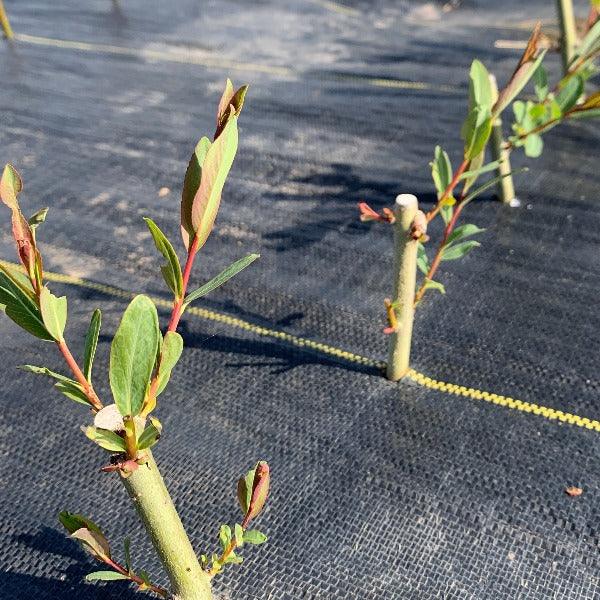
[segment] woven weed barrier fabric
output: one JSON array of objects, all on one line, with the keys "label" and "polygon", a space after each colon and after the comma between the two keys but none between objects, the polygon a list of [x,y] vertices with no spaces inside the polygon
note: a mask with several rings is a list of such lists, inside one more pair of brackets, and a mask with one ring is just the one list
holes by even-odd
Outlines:
[{"label": "woven weed barrier fabric", "polygon": [[[421,379],[392,384],[381,377],[376,365],[385,358],[382,299],[390,293],[391,230],[359,223],[355,203],[367,199],[376,209],[391,204],[397,192],[414,192],[427,207],[433,198],[427,165],[438,142],[457,157],[469,62],[477,56],[504,82],[519,56],[516,50],[493,48],[497,40],[524,41],[532,19],[553,22],[553,2],[464,1],[458,9],[443,13],[441,3],[296,0],[233,1],[59,0],[53,2],[4,0],[18,40],[0,47],[0,161],[12,161],[24,176],[23,210],[52,207],[39,236],[47,269],[85,280],[50,285],[70,298],[68,340],[80,356],[89,314],[98,305],[105,315],[96,368],[97,390],[108,399],[108,345],[127,301],[111,288],[167,298],[157,275],[159,263],[141,217],[152,216],[174,241],[178,236],[178,197],[189,154],[198,137],[213,130],[215,108],[226,75],[252,85],[241,120],[240,147],[214,233],[202,252],[194,279],[202,282],[243,254],[259,250],[262,259],[197,306],[212,312],[185,316],[181,329],[187,348],[157,411],[165,432],[154,453],[197,550],[214,551],[219,523],[238,520],[234,490],[237,477],[261,457],[272,467],[273,493],[258,526],[270,536],[266,547],[245,549],[246,564],[228,569],[215,582],[216,591],[231,599],[591,599],[599,596],[600,436],[596,430],[547,418],[548,410],[525,412],[517,400],[592,419],[600,418],[598,363],[599,350],[600,220],[597,124],[580,122],[555,129],[546,137],[546,150],[516,182],[523,207],[509,210],[488,196],[468,208],[467,219],[486,229],[481,248],[443,271],[446,297],[431,295],[418,310],[412,367],[429,378],[473,388],[471,399]],[[2,317],[0,441],[0,597],[4,600],[98,600],[135,597],[123,583],[91,585],[81,579],[97,567],[60,529],[55,516],[62,508],[88,515],[104,527],[118,554],[121,538],[131,535],[134,565],[166,581],[117,477],[97,472],[106,457],[78,431],[90,416],[54,391],[48,381],[15,370],[23,362],[64,370],[54,347],[31,339]],[[14,260],[5,210],[0,258]],[[343,360],[329,346],[369,360]],[[584,488],[578,499],[564,493],[568,485]],[[558,72],[558,56],[550,56],[551,71]],[[297,337],[328,346],[299,344]]]}]

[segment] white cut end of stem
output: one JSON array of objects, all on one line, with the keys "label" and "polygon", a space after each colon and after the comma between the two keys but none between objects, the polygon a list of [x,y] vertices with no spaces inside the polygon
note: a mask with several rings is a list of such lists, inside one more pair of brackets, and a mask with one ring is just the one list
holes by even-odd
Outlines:
[{"label": "white cut end of stem", "polygon": [[396,198],[395,202],[397,207],[404,209],[410,208],[418,206],[418,200],[416,196],[412,194],[399,194]]}]

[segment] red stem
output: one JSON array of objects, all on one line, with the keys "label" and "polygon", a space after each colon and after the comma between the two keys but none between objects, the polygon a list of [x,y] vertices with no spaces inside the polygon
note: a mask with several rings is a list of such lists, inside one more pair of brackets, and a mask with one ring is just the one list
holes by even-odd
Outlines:
[{"label": "red stem", "polygon": [[183,273],[182,297],[176,298],[167,330],[172,332],[176,330],[182,313],[182,307],[186,293],[189,280],[195,257],[198,251],[199,241],[197,236],[195,236],[189,248],[186,262]]},{"label": "red stem", "polygon": [[461,164],[455,173],[452,180],[443,193],[439,199],[436,205],[432,210],[428,212],[426,216],[428,223],[437,215],[441,208],[442,202],[446,200],[454,190],[454,189],[458,184],[462,175],[468,167],[470,163],[470,159],[465,159]]},{"label": "red stem", "polygon": [[103,406],[89,381],[88,381],[75,360],[67,345],[66,341],[62,340],[56,342],[57,345],[70,369],[77,380],[82,387],[90,403],[96,411],[102,410]]},{"label": "red stem", "polygon": [[[127,577],[136,584],[141,586],[146,585],[142,579],[134,574],[129,573],[124,567],[110,559],[106,558],[104,562],[116,571],[121,574]],[[157,586],[151,584],[149,587],[150,590],[164,598],[168,598],[168,591],[164,589]]]}]

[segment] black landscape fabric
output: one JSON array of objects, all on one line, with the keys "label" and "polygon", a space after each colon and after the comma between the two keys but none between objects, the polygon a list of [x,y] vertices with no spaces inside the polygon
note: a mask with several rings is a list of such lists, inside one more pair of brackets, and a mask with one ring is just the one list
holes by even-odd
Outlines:
[{"label": "black landscape fabric", "polygon": [[[4,0],[18,40],[0,45],[0,161],[14,163],[26,180],[21,205],[27,213],[50,205],[48,220],[38,232],[47,269],[134,291],[166,297],[158,273],[159,261],[141,217],[152,216],[174,240],[178,239],[178,200],[185,166],[197,138],[214,130],[214,113],[225,78],[252,84],[240,122],[240,147],[213,235],[203,249],[193,280],[205,280],[245,253],[260,251],[262,259],[199,304],[205,308],[384,361],[383,298],[391,293],[391,230],[358,222],[356,203],[364,199],[377,209],[391,204],[397,192],[414,192],[427,207],[433,199],[428,163],[438,142],[457,160],[470,61],[478,57],[505,82],[520,55],[497,40],[524,41],[536,18],[552,23],[554,2],[466,1],[448,11],[438,2],[286,0],[222,1],[94,0]],[[187,348],[157,411],[165,432],[154,452],[197,550],[215,551],[219,524],[237,520],[236,479],[260,457],[271,464],[273,486],[268,508],[256,524],[270,537],[266,546],[244,548],[245,565],[229,567],[214,585],[224,599],[590,599],[599,597],[600,436],[597,432],[406,382],[391,384],[374,369],[188,314],[181,328]],[[447,296],[431,294],[418,310],[412,366],[427,376],[593,418],[599,417],[600,283],[599,125],[580,121],[551,131],[542,158],[526,161],[532,170],[515,178],[522,207],[509,210],[487,196],[467,209],[466,220],[486,228],[480,248],[442,271]],[[160,584],[166,581],[117,477],[99,473],[105,456],[78,431],[90,415],[55,392],[47,380],[15,370],[23,362],[63,370],[56,348],[32,339],[1,318],[0,597],[4,600],[94,600],[135,597],[125,584],[85,584],[82,576],[98,567],[60,528],[55,517],[62,508],[90,516],[105,529],[118,556],[122,538],[131,535],[134,565],[148,570]],[[54,283],[52,289],[70,296],[68,338],[79,355],[90,312],[99,305],[105,316],[96,369],[97,388],[108,399],[107,363],[110,339],[127,302],[102,291]],[[7,210],[3,210],[0,257],[14,261]],[[580,486],[584,493],[576,499],[564,493],[567,486]],[[555,75],[560,61],[555,53],[548,61]]]}]

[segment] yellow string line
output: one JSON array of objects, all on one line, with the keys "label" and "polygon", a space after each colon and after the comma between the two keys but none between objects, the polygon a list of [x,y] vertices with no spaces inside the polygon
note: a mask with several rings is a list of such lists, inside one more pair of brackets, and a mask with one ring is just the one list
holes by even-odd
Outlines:
[{"label": "yellow string line", "polygon": [[342,14],[353,16],[358,16],[361,14],[359,10],[328,0],[312,0],[312,2],[319,5],[328,10]]},{"label": "yellow string line", "polygon": [[[142,48],[138,49],[112,45],[58,39],[31,35],[19,33],[14,36],[20,42],[43,46],[88,52],[137,57],[141,59],[199,65],[209,68],[250,72],[259,72],[282,77],[295,77],[300,74],[287,67],[279,67],[255,63],[243,63],[201,56],[179,50],[164,52]],[[365,78],[352,74],[338,74],[333,78],[361,82],[374,87],[379,87],[421,91],[432,90],[451,93],[461,91],[461,87],[444,84],[438,84],[398,79],[374,78]]]},{"label": "yellow string line", "polygon": [[[474,400],[482,400],[502,407],[540,416],[550,420],[558,421],[600,432],[600,421],[506,396],[456,384],[435,380],[411,368],[405,376],[411,381],[426,388]],[[259,335],[280,340],[297,347],[308,349],[349,362],[381,370],[385,369],[386,362],[359,355],[330,345],[269,328],[256,325],[242,319],[207,309],[195,307],[189,307],[186,312],[200,318],[220,323]],[[45,277],[50,281],[72,285],[98,291],[107,295],[128,300],[134,297],[134,293],[112,286],[85,280],[81,278],[52,272],[44,272]],[[160,297],[151,297],[156,305],[170,309],[173,303]],[[15,268],[15,263],[0,260],[0,264]]]}]

